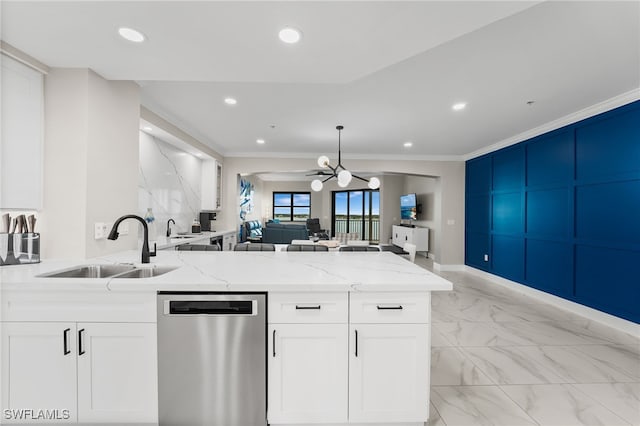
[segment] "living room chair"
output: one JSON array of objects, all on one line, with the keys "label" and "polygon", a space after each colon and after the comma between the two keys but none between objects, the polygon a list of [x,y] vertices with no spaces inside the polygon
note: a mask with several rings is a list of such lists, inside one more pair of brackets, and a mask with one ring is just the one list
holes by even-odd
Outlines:
[{"label": "living room chair", "polygon": [[268,243],[241,243],[243,244],[238,244],[234,247],[234,251],[239,251],[243,252],[250,251],[275,251],[275,245]]},{"label": "living room chair", "polygon": [[320,226],[319,218],[311,218],[306,220],[306,225],[309,232],[309,236],[316,236],[322,239],[328,240],[329,236],[327,230],[321,229],[321,224]]},{"label": "living room chair", "polygon": [[286,251],[291,252],[327,252],[329,247],[322,245],[297,244],[296,244],[291,244],[287,246]]}]

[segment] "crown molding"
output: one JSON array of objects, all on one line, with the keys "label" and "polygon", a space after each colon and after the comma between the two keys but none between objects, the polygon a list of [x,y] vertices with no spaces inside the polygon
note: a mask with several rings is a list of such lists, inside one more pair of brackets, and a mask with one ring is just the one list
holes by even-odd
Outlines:
[{"label": "crown molding", "polygon": [[574,123],[579,121],[616,108],[638,100],[640,99],[640,87],[632,90],[565,116],[498,142],[462,156],[462,161],[466,161],[515,144]]},{"label": "crown molding", "polygon": [[45,64],[0,39],[0,52],[5,55],[12,58],[29,67],[45,75],[49,73],[49,67]]},{"label": "crown molding", "polygon": [[[413,155],[365,154],[342,154],[342,160],[382,160],[421,161],[448,161],[457,162],[464,161],[463,156],[457,155]],[[321,155],[328,155],[325,153],[313,153],[291,152],[227,152],[224,157],[239,158],[287,158],[310,159],[316,159]]]}]

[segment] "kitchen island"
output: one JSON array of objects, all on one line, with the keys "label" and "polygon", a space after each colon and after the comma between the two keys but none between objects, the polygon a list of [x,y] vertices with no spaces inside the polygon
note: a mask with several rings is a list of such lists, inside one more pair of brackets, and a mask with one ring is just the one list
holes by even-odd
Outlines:
[{"label": "kitchen island", "polygon": [[47,278],[40,275],[85,264],[115,264],[139,259],[139,253],[131,251],[87,261],[45,261],[39,264],[0,268],[2,337],[2,409],[67,409],[69,418],[59,421],[87,423],[96,422],[156,423],[158,419],[157,313],[156,300],[158,292],[235,293],[259,292],[267,294],[267,373],[268,421],[270,425],[289,424],[364,425],[374,423],[389,425],[422,425],[429,416],[430,292],[451,290],[453,284],[391,253],[299,252],[199,252],[159,251],[151,265],[174,270],[152,278]]}]

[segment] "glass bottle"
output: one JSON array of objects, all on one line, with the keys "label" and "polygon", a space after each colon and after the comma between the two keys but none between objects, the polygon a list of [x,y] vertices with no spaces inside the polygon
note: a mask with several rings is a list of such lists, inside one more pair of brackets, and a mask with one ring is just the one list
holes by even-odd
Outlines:
[{"label": "glass bottle", "polygon": [[149,241],[155,241],[157,238],[157,226],[155,217],[152,208],[147,208],[147,211],[144,217],[144,219],[147,224],[149,237]]}]

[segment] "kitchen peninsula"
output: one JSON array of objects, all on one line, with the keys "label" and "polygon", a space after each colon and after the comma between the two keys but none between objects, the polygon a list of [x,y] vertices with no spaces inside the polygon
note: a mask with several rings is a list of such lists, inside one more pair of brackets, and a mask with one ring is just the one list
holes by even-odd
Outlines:
[{"label": "kitchen peninsula", "polygon": [[106,277],[102,278],[55,278],[39,276],[85,264],[113,265],[138,260],[140,253],[132,251],[85,261],[45,261],[41,263],[0,269],[2,322],[2,409],[48,408],[69,410],[69,421],[83,423],[101,422],[158,423],[158,360],[161,335],[159,293],[200,294],[266,293],[265,345],[268,412],[263,414],[270,425],[289,424],[363,425],[372,423],[409,426],[423,425],[429,417],[430,292],[451,290],[453,284],[391,253],[192,252],[160,251],[149,266],[167,272],[151,278]]}]

